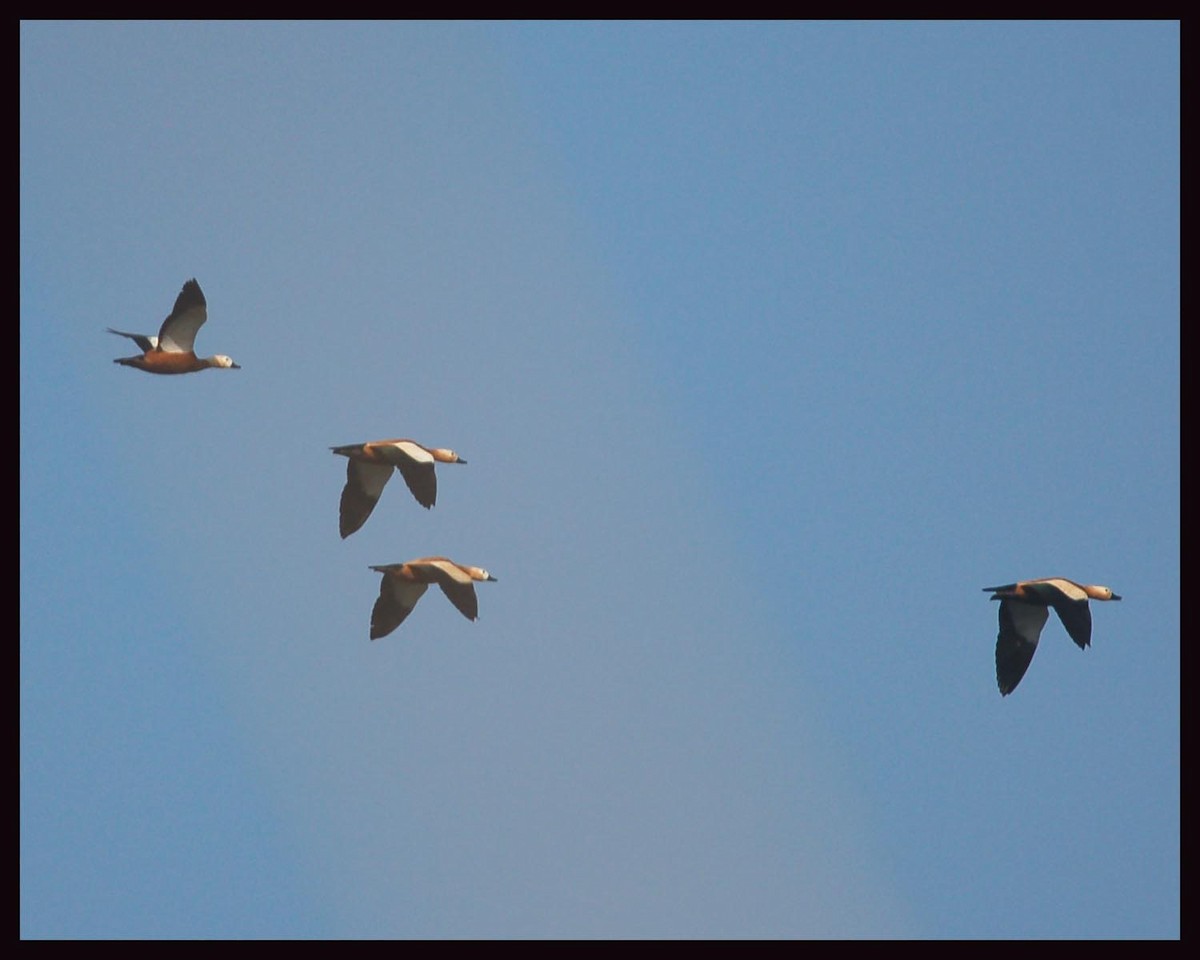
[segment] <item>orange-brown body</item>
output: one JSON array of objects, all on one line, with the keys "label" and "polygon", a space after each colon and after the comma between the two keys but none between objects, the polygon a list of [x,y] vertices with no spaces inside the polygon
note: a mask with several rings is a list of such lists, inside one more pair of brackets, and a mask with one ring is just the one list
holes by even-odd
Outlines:
[{"label": "orange-brown body", "polygon": [[[119,358],[113,361],[122,365],[131,366],[147,372],[158,374],[181,374],[195,372],[213,367],[222,368],[222,364],[215,362],[217,358],[198,358],[194,352],[176,353],[155,348],[142,355],[126,358]],[[232,368],[239,368],[238,364],[232,364]]]},{"label": "orange-brown body", "polygon": [[186,282],[177,298],[171,314],[163,321],[158,336],[135,334],[108,328],[110,332],[133,340],[143,352],[138,356],[114,359],[115,363],[157,374],[185,374],[210,368],[227,369],[240,369],[239,365],[223,354],[201,359],[194,353],[194,341],[197,331],[206,321],[206,301],[197,281],[193,279]]},{"label": "orange-brown body", "polygon": [[433,556],[420,558],[403,563],[373,566],[369,568],[381,573],[380,594],[372,610],[370,636],[372,640],[385,636],[397,628],[411,612],[430,584],[437,584],[452,603],[464,616],[473,621],[478,617],[477,599],[474,588],[474,581],[496,581],[484,568],[458,564],[445,557]]},{"label": "orange-brown body", "polygon": [[995,652],[997,681],[1001,694],[1005,696],[1012,692],[1025,674],[1036,650],[1042,629],[1047,621],[1050,607],[1054,609],[1071,639],[1083,650],[1090,646],[1092,625],[1088,600],[1109,601],[1123,599],[1106,586],[1080,584],[1065,578],[1041,578],[986,588],[994,600],[999,600],[999,631]]},{"label": "orange-brown body", "polygon": [[394,469],[399,470],[415,499],[427,509],[435,505],[437,494],[435,463],[467,463],[452,450],[444,448],[429,448],[409,439],[394,439],[332,447],[332,453],[348,457],[346,482],[342,492],[339,511],[339,531],[343,539],[358,530],[369,517]]}]

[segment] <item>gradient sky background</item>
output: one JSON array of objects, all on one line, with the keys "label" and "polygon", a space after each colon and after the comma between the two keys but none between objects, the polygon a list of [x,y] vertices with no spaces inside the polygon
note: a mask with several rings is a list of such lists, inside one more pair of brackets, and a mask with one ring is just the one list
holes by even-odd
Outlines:
[{"label": "gradient sky background", "polygon": [[[1177,23],[298,24],[24,23],[21,29],[21,931],[25,937],[1175,937],[1179,936],[1179,27]],[[1094,605],[1093,647],[1081,653],[1052,618],[1024,683],[1001,699],[993,675],[997,615],[982,586],[1053,574],[1114,587],[1124,602]],[[395,435],[457,449],[470,464],[441,468],[438,507],[424,512],[395,479],[364,529],[341,542],[336,511],[346,467],[327,447]],[[378,565],[436,552],[490,569],[474,624],[431,591],[396,634],[368,642]],[[104,327],[155,333],[184,281],[196,276],[210,303],[197,351],[232,355],[244,369],[168,378],[112,365],[133,350]]]}]

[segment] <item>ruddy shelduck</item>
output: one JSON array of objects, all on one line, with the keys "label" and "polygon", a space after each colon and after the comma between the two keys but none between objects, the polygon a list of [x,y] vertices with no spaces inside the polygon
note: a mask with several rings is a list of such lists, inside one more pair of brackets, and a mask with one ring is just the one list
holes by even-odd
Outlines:
[{"label": "ruddy shelduck", "polygon": [[442,448],[428,448],[408,439],[392,439],[330,448],[334,454],[348,457],[347,480],[340,499],[339,528],[343,539],[358,530],[368,519],[394,469],[398,469],[416,500],[427,509],[435,505],[437,493],[435,462],[466,464],[453,450]]},{"label": "ruddy shelduck", "polygon": [[1079,584],[1064,578],[1044,578],[982,589],[993,594],[991,600],[999,600],[999,632],[996,647],[996,672],[999,689],[1002,695],[1008,695],[1016,688],[1029,667],[1051,607],[1055,609],[1070,638],[1083,650],[1090,645],[1092,623],[1088,599],[1106,601],[1123,599],[1106,586]]},{"label": "ruddy shelduck", "polygon": [[206,300],[196,280],[192,279],[184,284],[171,313],[162,323],[158,336],[127,333],[108,327],[108,332],[132,339],[143,352],[140,356],[115,359],[115,363],[133,367],[156,374],[183,374],[211,368],[240,369],[240,365],[224,354],[198,359],[193,348],[195,336],[206,320]]},{"label": "ruddy shelduck", "polygon": [[380,594],[373,607],[370,628],[371,641],[383,637],[395,630],[411,612],[430,584],[437,584],[455,607],[469,620],[476,621],[478,614],[477,598],[474,587],[474,581],[496,581],[495,577],[483,568],[459,564],[444,557],[432,556],[401,563],[373,566],[369,568],[382,574]]}]

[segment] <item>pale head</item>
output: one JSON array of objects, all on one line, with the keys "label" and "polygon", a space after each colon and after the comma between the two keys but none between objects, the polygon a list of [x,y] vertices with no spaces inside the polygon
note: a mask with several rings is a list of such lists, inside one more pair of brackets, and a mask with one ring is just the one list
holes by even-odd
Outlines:
[{"label": "pale head", "polygon": [[1095,585],[1084,588],[1091,599],[1106,601],[1112,600],[1117,601],[1122,600],[1121,596],[1117,595],[1108,586]]},{"label": "pale head", "polygon": [[227,369],[231,368],[236,369],[240,369],[240,365],[233,361],[229,356],[223,355],[215,355],[207,359],[207,364],[211,367]]},{"label": "pale head", "polygon": [[455,451],[447,448],[428,448],[429,452],[437,461],[447,463],[468,463],[464,459],[460,458]]}]

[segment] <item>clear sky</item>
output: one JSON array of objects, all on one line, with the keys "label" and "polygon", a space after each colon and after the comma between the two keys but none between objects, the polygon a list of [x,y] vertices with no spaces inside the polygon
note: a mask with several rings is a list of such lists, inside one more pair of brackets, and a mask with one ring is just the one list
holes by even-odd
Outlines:
[{"label": "clear sky", "polygon": [[[1179,624],[1179,27],[1178,23],[25,23],[20,47],[21,931],[24,937],[1165,937],[1180,933]],[[1046,575],[1110,585],[1124,601],[1093,605],[1093,647],[1081,653],[1052,616],[1025,681],[1002,699],[993,674],[998,611],[981,587]],[[468,465],[440,467],[438,506],[425,512],[394,479],[364,529],[341,541],[336,514],[346,463],[327,448],[391,436],[457,449]],[[490,569],[473,624],[433,590],[392,636],[367,639],[380,565],[433,553]],[[243,369],[158,378],[111,362],[134,351],[105,327],[153,334],[191,276],[209,299],[197,352],[230,354]]]}]

